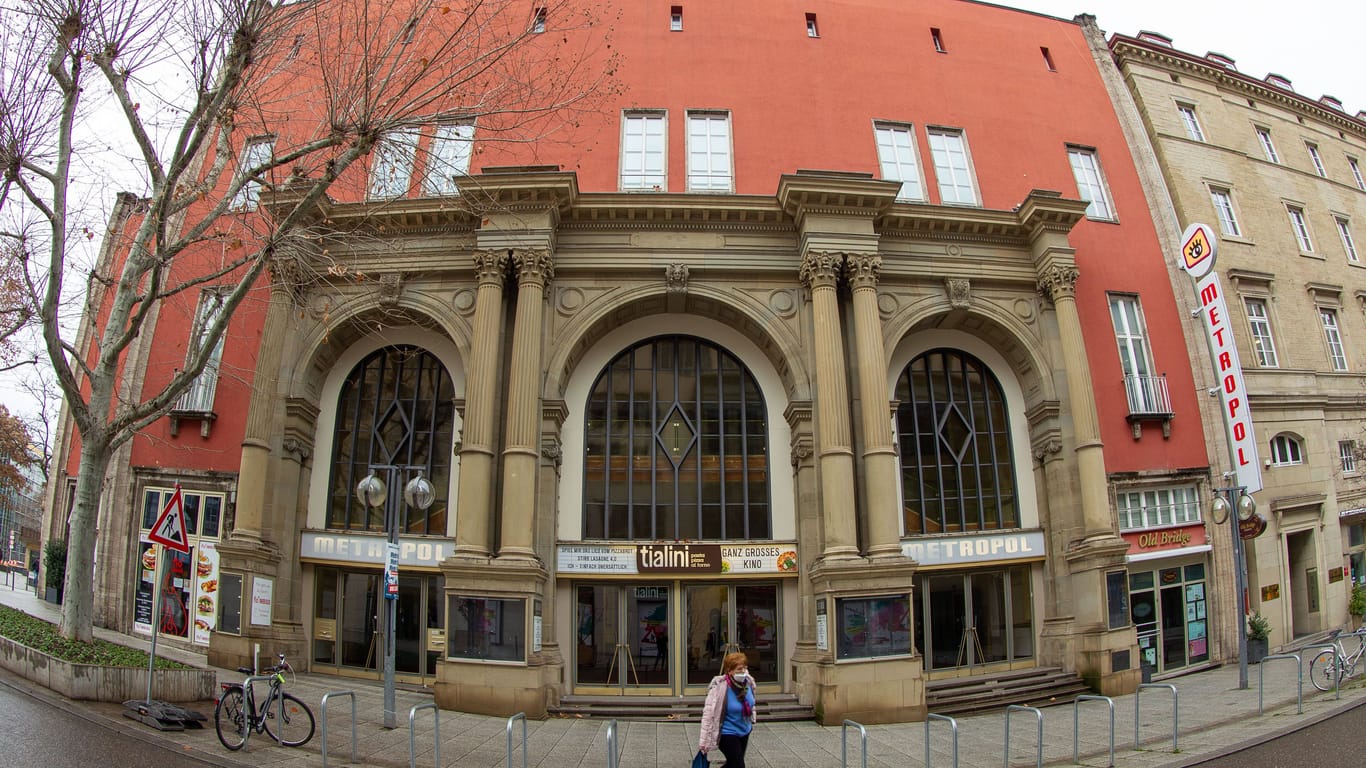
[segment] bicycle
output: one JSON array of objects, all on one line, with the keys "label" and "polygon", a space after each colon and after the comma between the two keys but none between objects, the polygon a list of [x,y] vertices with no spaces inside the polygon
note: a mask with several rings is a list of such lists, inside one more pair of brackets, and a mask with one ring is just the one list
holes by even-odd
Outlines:
[{"label": "bicycle", "polygon": [[300,746],[308,742],[314,734],[315,723],[313,713],[303,701],[283,690],[285,671],[293,671],[286,661],[284,654],[279,654],[279,663],[269,669],[269,691],[262,706],[258,709],[254,692],[253,669],[240,667],[237,671],[250,676],[242,683],[224,683],[215,710],[215,724],[219,740],[227,749],[235,751],[244,747],[251,732],[265,733],[282,745],[292,747]]},{"label": "bicycle", "polygon": [[1334,645],[1334,649],[1325,649],[1315,656],[1310,665],[1310,678],[1315,687],[1323,691],[1334,690],[1335,682],[1339,688],[1342,682],[1356,674],[1356,667],[1366,649],[1366,630],[1359,630],[1348,635],[1357,638],[1357,647],[1350,653],[1345,650],[1341,637],[1342,629],[1333,630],[1328,639]]}]

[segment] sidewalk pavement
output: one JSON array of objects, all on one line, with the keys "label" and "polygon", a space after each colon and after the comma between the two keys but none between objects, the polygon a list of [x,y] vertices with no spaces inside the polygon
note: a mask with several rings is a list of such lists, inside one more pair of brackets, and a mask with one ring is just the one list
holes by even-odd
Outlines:
[{"label": "sidewalk pavement", "polygon": [[[974,768],[1035,765],[1041,751],[1044,765],[1073,765],[1074,717],[1082,766],[1108,766],[1112,722],[1116,768],[1179,768],[1228,754],[1307,726],[1366,703],[1366,684],[1352,679],[1339,694],[1318,692],[1305,678],[1302,713],[1297,711],[1297,671],[1291,658],[1249,667],[1247,690],[1239,690],[1237,665],[1219,667],[1162,681],[1176,688],[1179,714],[1178,750],[1174,751],[1171,689],[1156,688],[1113,698],[1113,714],[1105,700],[1056,705],[1034,712],[1004,710],[956,719],[958,765]],[[219,744],[213,727],[213,701],[187,706],[208,716],[205,729],[164,733],[123,717],[120,703],[70,702],[48,690],[6,674],[3,683],[75,713],[96,724],[176,751],[203,764],[225,767],[312,768],[323,765],[321,699],[327,694],[347,690],[356,693],[356,763],[351,761],[350,697],[331,696],[327,710],[327,766],[410,766],[410,718],[415,755],[412,765],[469,768],[527,765],[542,768],[609,768],[607,744],[609,721],[568,717],[526,722],[527,750],[521,751],[522,724],[492,717],[441,710],[438,723],[430,708],[414,711],[415,706],[432,703],[431,693],[400,689],[396,693],[396,729],[382,728],[383,686],[376,681],[300,673],[286,688],[312,707],[320,730],[301,748],[280,747],[265,736],[252,734],[244,751],[230,753]],[[746,761],[751,768],[827,768],[864,764],[859,728],[824,727],[812,722],[759,723],[752,737]],[[924,764],[927,732],[932,750],[931,765],[953,766],[955,742],[949,722],[866,726],[866,765],[875,768]],[[686,765],[697,748],[697,723],[617,721],[618,768],[651,768]],[[9,589],[0,581],[0,603],[55,621],[59,610],[23,589]],[[205,667],[204,656],[158,643],[158,655]],[[97,637],[147,649],[148,641],[97,628]],[[237,671],[218,669],[220,682],[241,681]],[[1259,715],[1259,678],[1263,673],[1265,712]],[[1138,749],[1135,745],[1135,705],[1140,702]],[[1306,675],[1314,650],[1301,656]],[[512,764],[507,764],[509,732],[513,743]],[[1009,725],[1009,761],[1003,757]],[[439,731],[439,757],[432,751]]]}]

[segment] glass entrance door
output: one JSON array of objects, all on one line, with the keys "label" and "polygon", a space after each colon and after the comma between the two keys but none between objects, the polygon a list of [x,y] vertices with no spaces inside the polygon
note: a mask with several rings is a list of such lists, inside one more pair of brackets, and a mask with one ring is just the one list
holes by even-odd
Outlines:
[{"label": "glass entrance door", "polygon": [[1001,570],[980,570],[963,573],[935,573],[920,577],[915,599],[915,641],[917,649],[924,657],[927,670],[971,669],[983,665],[1015,662],[1033,658],[1032,603],[1028,565]]},{"label": "glass entrance door", "polygon": [[[320,567],[315,570],[315,605],[313,625],[313,665],[336,667],[339,672],[381,674],[384,662],[384,639],[378,629],[378,611],[388,607],[380,604],[378,593],[380,574],[372,571],[355,571]],[[441,655],[439,639],[444,627],[443,577],[435,574],[400,574],[394,644],[395,670],[399,680],[422,683],[435,676],[435,663]]]},{"label": "glass entrance door", "polygon": [[626,587],[611,585],[579,585],[575,587],[576,607],[576,680],[579,685],[637,689],[672,686],[671,619],[670,586],[660,584]]},{"label": "glass entrance door", "polygon": [[750,672],[758,683],[777,683],[779,679],[777,593],[777,585],[701,585],[685,587],[687,641],[686,646],[686,684],[693,687],[706,686],[720,671],[725,653],[741,651],[746,654]]}]

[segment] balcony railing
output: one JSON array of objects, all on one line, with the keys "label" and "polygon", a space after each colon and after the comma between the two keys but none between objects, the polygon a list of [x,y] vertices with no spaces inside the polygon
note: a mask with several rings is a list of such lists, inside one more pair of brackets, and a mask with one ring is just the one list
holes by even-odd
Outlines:
[{"label": "balcony railing", "polygon": [[1141,438],[1141,422],[1149,420],[1162,421],[1164,437],[1170,437],[1170,421],[1173,415],[1168,385],[1165,375],[1152,376],[1148,375],[1125,375],[1125,388],[1128,402],[1129,414],[1128,418],[1132,425],[1135,439]]},{"label": "balcony railing", "polygon": [[202,372],[181,396],[169,415],[172,437],[177,436],[180,419],[199,419],[201,436],[208,438],[212,422],[217,418],[213,408],[218,377],[217,364],[206,365]]}]

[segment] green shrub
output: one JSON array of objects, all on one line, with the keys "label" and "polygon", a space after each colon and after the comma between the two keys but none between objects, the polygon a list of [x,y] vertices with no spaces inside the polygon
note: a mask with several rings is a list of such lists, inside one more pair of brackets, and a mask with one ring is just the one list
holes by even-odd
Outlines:
[{"label": "green shrub", "polygon": [[1348,609],[1350,614],[1359,617],[1366,613],[1366,587],[1359,583],[1353,585],[1349,601]]},{"label": "green shrub", "polygon": [[63,586],[67,559],[67,541],[53,539],[48,541],[44,547],[43,562],[45,573],[45,583],[47,587],[59,589]]},{"label": "green shrub", "polygon": [[1270,626],[1270,622],[1257,611],[1247,619],[1247,638],[1253,640],[1265,640],[1269,638]]},{"label": "green shrub", "polygon": [[[89,643],[81,643],[63,638],[55,625],[6,606],[0,606],[0,635],[63,660],[74,663],[121,667],[147,668],[149,655],[143,651],[96,639]],[[192,668],[172,660],[158,657],[155,664],[157,669],[187,669]]]}]

